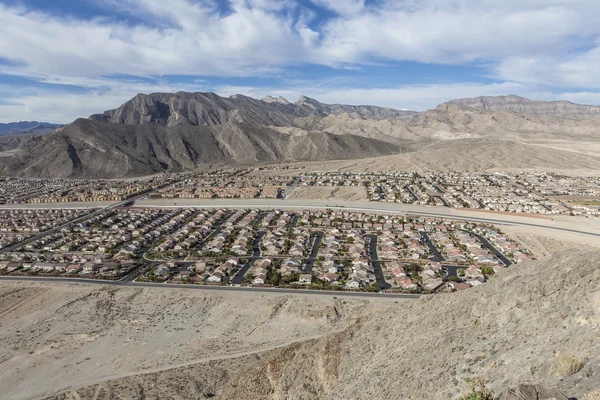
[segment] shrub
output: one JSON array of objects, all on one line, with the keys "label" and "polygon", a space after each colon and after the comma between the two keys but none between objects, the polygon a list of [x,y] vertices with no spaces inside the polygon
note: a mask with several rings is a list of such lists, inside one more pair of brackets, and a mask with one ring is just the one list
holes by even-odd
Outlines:
[{"label": "shrub", "polygon": [[494,400],[494,395],[491,391],[486,388],[484,379],[479,378],[472,379],[468,379],[466,380],[470,387],[471,392],[465,395],[461,396],[460,400]]},{"label": "shrub", "polygon": [[579,372],[584,366],[584,362],[578,358],[572,355],[564,353],[560,353],[556,359],[556,368],[557,372],[561,377],[566,378]]}]

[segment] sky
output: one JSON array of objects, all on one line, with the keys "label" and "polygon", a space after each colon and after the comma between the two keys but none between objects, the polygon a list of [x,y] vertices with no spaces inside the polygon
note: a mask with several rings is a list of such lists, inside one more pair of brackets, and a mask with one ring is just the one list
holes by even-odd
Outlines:
[{"label": "sky", "polygon": [[566,100],[587,104],[600,104],[600,0],[162,0],[0,0],[0,122],[31,120],[64,123],[117,107],[138,93],[189,91],[213,92],[226,96],[239,93],[259,98],[272,94],[294,101],[302,94],[326,103],[366,104],[422,111],[454,98],[515,94],[538,100]]}]

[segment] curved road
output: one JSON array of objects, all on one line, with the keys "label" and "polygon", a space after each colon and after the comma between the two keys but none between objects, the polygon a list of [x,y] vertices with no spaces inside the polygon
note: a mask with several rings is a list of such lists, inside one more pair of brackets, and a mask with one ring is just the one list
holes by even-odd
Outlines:
[{"label": "curved road", "polygon": [[600,238],[600,231],[595,232],[561,227],[552,225],[515,220],[515,218],[532,218],[525,215],[516,214],[508,215],[506,219],[502,219],[487,217],[471,216],[456,214],[458,212],[470,212],[445,207],[436,212],[434,207],[423,210],[419,209],[426,206],[419,206],[391,203],[372,204],[368,203],[340,201],[334,200],[308,201],[292,200],[269,200],[261,199],[255,202],[247,199],[219,199],[218,203],[199,200],[182,201],[178,199],[176,207],[170,200],[152,201],[136,201],[134,206],[139,207],[182,208],[190,207],[199,208],[214,208],[287,209],[292,210],[329,209],[358,212],[371,212],[385,214],[395,214],[399,215],[443,218],[462,221],[487,223],[499,225],[525,226],[555,230],[596,237]]}]

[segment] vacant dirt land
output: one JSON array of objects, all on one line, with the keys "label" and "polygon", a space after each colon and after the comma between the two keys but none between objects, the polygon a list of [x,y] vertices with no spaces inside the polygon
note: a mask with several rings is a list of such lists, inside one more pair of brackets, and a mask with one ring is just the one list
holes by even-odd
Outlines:
[{"label": "vacant dirt land", "polygon": [[[437,400],[458,399],[469,390],[465,380],[480,377],[495,394],[525,382],[560,391],[568,398],[587,399],[586,394],[597,392],[600,385],[600,345],[598,341],[600,292],[598,292],[600,252],[569,251],[546,259],[501,270],[485,285],[461,292],[422,297],[418,300],[401,304],[388,303],[388,309],[360,317],[348,325],[343,317],[333,330],[318,338],[299,341],[261,353],[228,359],[212,359],[196,364],[124,377],[79,389],[71,389],[48,398],[54,400],[79,399],[250,399],[390,399]],[[559,360],[574,360],[566,373]],[[270,325],[274,335],[278,326]]]},{"label": "vacant dirt land", "polygon": [[3,282],[0,286],[0,385],[3,399],[28,399],[50,394],[71,387],[87,386],[96,382],[197,362],[260,352],[342,329],[361,316],[378,311],[392,301],[384,299],[338,299],[331,297],[226,292],[216,295],[188,289],[128,288],[103,287],[68,284],[13,283]]},{"label": "vacant dirt land", "polygon": [[316,199],[327,200],[356,201],[366,201],[368,200],[366,191],[364,187],[324,187],[311,186],[307,187],[299,187],[294,190],[289,199],[305,199],[312,200]]}]

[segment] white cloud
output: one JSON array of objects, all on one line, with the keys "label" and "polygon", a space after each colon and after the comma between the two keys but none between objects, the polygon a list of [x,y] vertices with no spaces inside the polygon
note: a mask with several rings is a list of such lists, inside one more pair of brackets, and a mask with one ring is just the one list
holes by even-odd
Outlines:
[{"label": "white cloud", "polygon": [[512,57],[502,61],[496,68],[496,73],[497,77],[504,79],[508,78],[531,84],[567,87],[600,88],[600,76],[598,72],[600,69],[600,47],[595,47],[587,51],[567,57],[542,57],[538,58],[532,57]]},{"label": "white cloud", "polygon": [[591,46],[600,35],[600,3],[595,0],[537,0],[531,1],[461,0],[383,1],[368,6],[361,0],[312,0],[317,4],[335,11],[337,15],[327,20],[319,31],[309,28],[310,13],[294,0],[236,0],[232,2],[233,12],[220,16],[214,1],[164,0],[99,0],[145,20],[146,24],[131,26],[110,19],[82,20],[68,19],[0,5],[0,37],[0,57],[24,63],[21,72],[42,76],[96,77],[116,74],[145,75],[175,74],[232,76],[266,74],[283,67],[305,62],[328,65],[368,64],[376,60],[406,60],[444,64],[462,64],[476,62],[500,64],[503,78],[515,81],[520,77],[510,65],[522,65],[524,59],[542,63],[549,58],[563,62],[572,75],[571,82],[588,82],[578,77],[583,72],[567,63],[573,57],[596,67],[599,61],[593,54],[577,56],[577,50],[583,45]]},{"label": "white cloud", "polygon": [[406,60],[439,64],[488,65],[490,76],[499,80],[498,84],[410,85],[400,87],[356,89],[334,81],[322,84],[288,81],[287,87],[260,88],[244,87],[221,87],[220,93],[240,92],[261,97],[266,94],[282,94],[289,98],[305,94],[326,102],[363,103],[424,110],[452,98],[514,93],[538,99],[556,99],[556,87],[564,87],[562,95],[577,101],[598,103],[598,96],[591,89],[600,88],[600,4],[597,0],[381,0],[373,3],[360,0],[310,0],[315,4],[333,11],[334,16],[320,23],[318,30],[312,24],[316,15],[296,0],[233,0],[230,12],[221,14],[215,0],[95,0],[100,4],[130,15],[143,22],[134,26],[108,18],[83,20],[46,14],[22,7],[16,8],[0,4],[0,58],[12,61],[10,65],[0,65],[0,73],[24,76],[44,83],[79,86],[86,89],[85,93],[75,94],[49,89],[21,91],[0,90],[7,104],[0,109],[0,120],[31,119],[66,121],[117,106],[139,92],[190,90],[202,90],[203,85],[171,85],[151,84],[142,79],[122,81],[109,76],[122,75],[157,78],[164,75],[215,76],[225,77],[285,75],[285,68],[308,63],[346,68],[397,60]]}]

